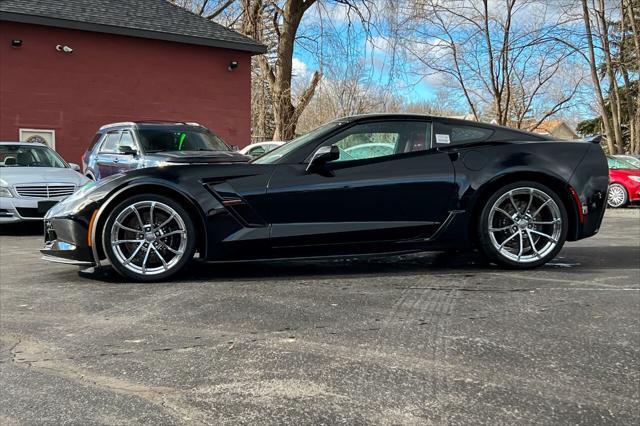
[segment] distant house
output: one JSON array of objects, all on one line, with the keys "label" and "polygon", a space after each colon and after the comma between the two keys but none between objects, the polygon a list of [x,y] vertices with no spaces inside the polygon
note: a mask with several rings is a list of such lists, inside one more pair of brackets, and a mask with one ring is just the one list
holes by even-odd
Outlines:
[{"label": "distant house", "polygon": [[551,136],[557,139],[568,140],[572,140],[579,139],[579,137],[575,131],[563,120],[559,119],[555,119],[551,120],[547,120],[540,124],[533,132],[537,133]]},{"label": "distant house", "polygon": [[210,128],[231,144],[245,147],[250,141],[251,56],[265,52],[266,47],[236,32],[191,13],[164,0],[1,0],[0,8],[0,140],[35,140],[47,142],[68,160],[77,162],[100,125],[110,122],[147,119],[180,120],[200,123]]}]

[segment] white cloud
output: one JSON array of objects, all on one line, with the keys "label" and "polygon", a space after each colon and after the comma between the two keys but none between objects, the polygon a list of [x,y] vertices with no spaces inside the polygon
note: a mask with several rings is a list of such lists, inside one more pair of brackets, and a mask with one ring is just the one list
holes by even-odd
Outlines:
[{"label": "white cloud", "polygon": [[306,64],[301,60],[299,58],[293,57],[292,62],[292,71],[294,78],[302,78],[304,79],[308,74],[308,68]]}]

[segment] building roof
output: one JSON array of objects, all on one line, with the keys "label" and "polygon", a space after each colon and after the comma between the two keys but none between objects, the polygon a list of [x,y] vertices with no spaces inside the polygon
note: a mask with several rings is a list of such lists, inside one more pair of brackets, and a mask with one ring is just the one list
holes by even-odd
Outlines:
[{"label": "building roof", "polygon": [[555,129],[562,124],[563,124],[563,121],[558,119],[550,119],[552,120],[548,120],[541,122],[535,130],[542,132],[550,133]]},{"label": "building roof", "polygon": [[566,132],[570,133],[575,138],[579,137],[574,130],[562,119],[551,119],[542,122],[537,128],[532,131],[536,133],[547,134],[553,135],[560,127],[564,127]]},{"label": "building roof", "polygon": [[165,0],[68,0],[62,1],[40,0],[0,0],[0,20],[34,24],[137,37],[231,49],[263,54],[266,50],[265,46],[246,36],[188,11]]}]

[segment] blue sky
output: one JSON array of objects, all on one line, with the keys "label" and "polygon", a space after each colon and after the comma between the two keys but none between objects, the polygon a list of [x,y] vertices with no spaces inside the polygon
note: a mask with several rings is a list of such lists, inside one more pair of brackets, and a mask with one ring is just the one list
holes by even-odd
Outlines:
[{"label": "blue sky", "polygon": [[[352,61],[360,62],[363,69],[363,76],[369,83],[384,86],[391,85],[396,94],[411,102],[432,99],[435,89],[428,82],[422,81],[420,76],[407,72],[407,61],[399,57],[393,57],[387,52],[388,43],[382,34],[384,28],[374,24],[366,32],[363,28],[359,17],[353,12],[349,13],[346,7],[332,3],[318,3],[303,19],[299,32],[303,36],[296,46],[294,53],[294,65],[299,83],[307,82],[314,71],[318,70],[323,72],[325,78],[331,78],[341,73],[332,72],[333,68],[341,69]],[[338,34],[338,42],[332,40],[324,41],[324,37],[315,37],[321,34]],[[307,39],[322,39],[322,46]],[[336,48],[334,44],[350,46]]]}]

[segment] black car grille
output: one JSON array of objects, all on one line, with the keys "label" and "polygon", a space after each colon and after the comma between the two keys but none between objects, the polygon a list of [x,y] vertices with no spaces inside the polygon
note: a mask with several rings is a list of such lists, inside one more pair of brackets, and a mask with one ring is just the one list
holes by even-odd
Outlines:
[{"label": "black car grille", "polygon": [[75,190],[75,185],[57,184],[44,184],[42,185],[19,185],[15,187],[17,194],[22,197],[43,198],[54,198],[72,195]]},{"label": "black car grille", "polygon": [[41,213],[38,208],[17,208],[17,210],[20,215],[21,216],[25,218],[43,218],[45,213]]}]

